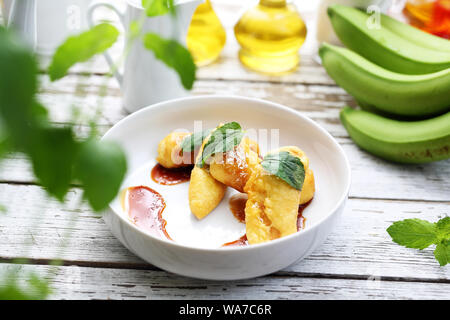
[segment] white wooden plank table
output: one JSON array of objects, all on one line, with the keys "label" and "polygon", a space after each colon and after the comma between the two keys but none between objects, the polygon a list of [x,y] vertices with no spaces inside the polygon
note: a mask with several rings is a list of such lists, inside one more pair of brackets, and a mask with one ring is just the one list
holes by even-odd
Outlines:
[{"label": "white wooden plank table", "polygon": [[[0,273],[17,267],[16,258],[28,258],[20,266],[19,277],[31,270],[47,276],[52,275],[53,299],[278,299],[450,299],[450,267],[440,267],[434,258],[432,248],[421,251],[404,248],[392,242],[385,230],[394,221],[410,218],[421,218],[434,221],[450,214],[450,160],[424,165],[397,165],[379,159],[361,150],[353,143],[340,123],[338,115],[341,107],[347,104],[354,105],[353,99],[334,83],[314,59],[314,8],[310,5],[302,11],[311,33],[302,51],[302,65],[295,73],[281,77],[270,77],[251,72],[242,67],[237,60],[237,45],[232,32],[232,27],[242,10],[237,1],[216,1],[216,9],[228,31],[227,45],[220,59],[216,64],[200,69],[192,94],[225,94],[255,97],[281,103],[293,108],[316,121],[331,133],[343,147],[351,162],[353,182],[348,203],[340,223],[324,244],[306,259],[274,274],[255,279],[227,282],[197,280],[170,274],[144,262],[124,248],[112,235],[100,217],[85,206],[80,207],[75,203],[81,192],[75,184],[68,196],[68,205],[62,205],[55,200],[47,198],[44,191],[37,183],[25,158],[17,154],[10,155],[0,165],[0,203],[7,207],[7,213],[0,216]],[[121,106],[120,90],[115,80],[106,78],[107,66],[101,56],[93,64],[77,66],[68,77],[52,84],[44,73],[40,78],[42,88],[39,97],[49,109],[51,118],[57,124],[71,123],[71,106],[76,104],[87,118],[92,115],[99,101],[98,90],[103,83],[107,83],[107,94],[102,100],[103,109],[98,124],[101,132],[105,131],[126,115]],[[63,263],[57,267],[47,266],[54,259],[62,259]],[[77,125],[81,136],[87,131],[87,124]],[[88,70],[94,73],[90,77],[83,73]]]}]

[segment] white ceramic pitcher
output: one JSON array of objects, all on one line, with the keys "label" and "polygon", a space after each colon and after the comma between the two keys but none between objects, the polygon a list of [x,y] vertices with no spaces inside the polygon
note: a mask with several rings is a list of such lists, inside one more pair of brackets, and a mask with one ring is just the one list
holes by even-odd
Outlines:
[{"label": "white ceramic pitcher", "polygon": [[46,56],[52,55],[55,49],[63,42],[65,38],[72,34],[81,32],[87,28],[86,12],[91,0],[3,0],[3,17],[6,22],[8,27],[14,29],[35,49],[38,54]]},{"label": "white ceramic pitcher", "polygon": [[3,5],[2,12],[8,28],[14,29],[17,33],[21,35],[24,40],[34,49],[35,49],[37,42],[37,37],[36,18],[37,13],[36,8],[36,0],[4,0]]},{"label": "white ceramic pitcher", "polygon": [[[155,58],[153,53],[144,47],[140,39],[136,39],[132,44],[125,59],[123,75],[117,71],[115,75],[120,85],[123,96],[123,108],[129,112],[133,112],[148,105],[170,99],[186,96],[189,92],[183,88],[177,73],[168,67],[161,61]],[[165,38],[173,38],[185,45],[187,32],[192,16],[199,3],[204,2],[201,0],[180,0],[174,2],[177,10],[176,24],[170,14],[153,17],[145,17],[142,33],[152,32],[156,33]],[[122,12],[113,5],[107,2],[97,2],[92,4],[88,11],[88,21],[90,25],[94,25],[93,18],[93,14],[96,9],[103,6],[112,10],[118,15],[127,35],[130,23],[133,21],[137,21],[145,14],[140,0],[126,0],[127,4],[125,12]],[[113,60],[109,54],[105,52],[105,57],[109,65],[113,67]]]}]

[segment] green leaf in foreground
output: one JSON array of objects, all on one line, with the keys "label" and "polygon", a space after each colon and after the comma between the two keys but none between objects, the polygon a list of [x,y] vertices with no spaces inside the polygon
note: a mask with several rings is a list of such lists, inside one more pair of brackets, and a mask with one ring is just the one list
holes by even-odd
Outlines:
[{"label": "green leaf in foreground", "polygon": [[448,263],[450,262],[450,240],[443,240],[443,241],[437,244],[434,253],[435,259],[439,262],[440,266],[444,266]]},{"label": "green leaf in foreground", "polygon": [[37,88],[37,64],[31,51],[22,43],[18,39],[13,32],[0,27],[0,76],[0,115],[2,119],[2,126],[11,138],[15,140],[22,140],[24,134],[22,128],[24,122],[28,120]]},{"label": "green leaf in foreground", "polygon": [[174,1],[172,0],[142,0],[142,5],[144,9],[145,7],[146,13],[146,15],[150,17],[162,15],[169,13],[169,12],[174,13],[175,11]]},{"label": "green leaf in foreground", "polygon": [[162,61],[169,67],[175,70],[178,74],[185,89],[191,89],[195,80],[196,67],[189,51],[183,46],[176,41],[171,39],[165,39],[154,33],[147,33],[144,37],[143,41],[146,48],[154,52],[156,58]]},{"label": "green leaf in foreground", "polygon": [[57,48],[49,68],[50,79],[54,81],[65,76],[68,70],[77,63],[86,61],[95,55],[103,52],[114,44],[118,38],[119,32],[115,27],[107,23],[103,23],[93,27],[89,30],[78,35],[69,37],[64,43]]},{"label": "green leaf in foreground", "polygon": [[63,201],[64,197],[69,190],[72,179],[72,172],[75,158],[78,151],[78,145],[74,139],[72,129],[69,127],[62,128],[52,127],[34,128],[34,135],[29,138],[29,142],[26,147],[26,152],[29,156],[32,163],[34,172],[40,183],[51,194],[61,201]]},{"label": "green leaf in foreground", "polygon": [[204,130],[199,132],[195,132],[192,134],[184,138],[180,145],[182,152],[191,152],[195,151],[196,148],[200,147],[203,142],[204,139],[209,135],[212,130],[213,129],[206,129]]},{"label": "green leaf in foreground", "polygon": [[28,279],[27,278],[22,286],[12,273],[5,273],[6,279],[0,279],[2,284],[3,284],[0,288],[0,300],[42,300],[46,298],[51,292],[49,285],[47,280],[42,278],[35,273],[31,273],[27,275]]},{"label": "green leaf in foreground", "polygon": [[282,151],[277,153],[273,153],[266,155],[261,163],[262,167],[267,171],[272,174],[278,177],[286,182],[292,187],[298,190],[302,189],[305,177],[305,173],[304,166],[300,159],[286,151]]},{"label": "green leaf in foreground", "polygon": [[436,232],[436,225],[425,220],[417,219],[407,219],[395,222],[386,230],[392,238],[394,242],[409,248],[422,249],[426,248],[437,241]]},{"label": "green leaf in foreground", "polygon": [[116,143],[108,141],[99,141],[92,139],[82,143],[80,151],[76,174],[82,183],[84,190],[84,196],[94,210],[99,211],[105,209],[118,193],[121,183],[125,175],[127,167],[125,155],[120,147]]},{"label": "green leaf in foreground", "polygon": [[220,153],[224,153],[230,150],[240,143],[244,135],[244,133],[240,125],[236,122],[231,122],[223,125],[217,128],[212,131],[211,135],[204,147],[200,158],[196,165],[200,167],[204,167],[208,159],[215,154]]}]

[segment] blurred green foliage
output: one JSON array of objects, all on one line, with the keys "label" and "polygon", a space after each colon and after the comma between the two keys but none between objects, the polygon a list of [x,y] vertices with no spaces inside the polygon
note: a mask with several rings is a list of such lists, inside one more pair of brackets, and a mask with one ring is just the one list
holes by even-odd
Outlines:
[{"label": "blurred green foliage", "polygon": [[[14,33],[0,26],[0,158],[8,153],[20,152],[26,155],[31,162],[35,176],[48,194],[63,202],[73,182],[80,182],[84,197],[95,211],[103,211],[117,194],[126,172],[127,164],[124,152],[116,143],[108,141],[98,141],[95,137],[97,130],[91,122],[91,133],[87,139],[77,139],[73,125],[55,126],[49,121],[47,109],[38,101],[38,66],[33,53],[20,40]],[[70,68],[79,62],[83,62],[111,47],[117,40],[119,33],[115,27],[107,23],[102,23],[81,34],[69,37],[56,51],[48,71],[51,80],[55,81],[65,76]],[[190,90],[194,81],[196,69],[189,51],[174,40],[162,38],[154,34],[146,34],[141,39],[147,48],[154,52],[155,56],[178,73],[184,87]],[[8,272],[0,278],[0,300],[9,299],[45,299],[51,291],[48,279],[41,277],[35,273],[23,274],[18,278],[19,269],[14,272]],[[153,16],[170,13],[175,17],[175,7],[172,0],[142,0],[147,16]],[[140,36],[139,24],[132,22],[132,31],[134,38]],[[2,205],[0,212],[6,210]]]}]

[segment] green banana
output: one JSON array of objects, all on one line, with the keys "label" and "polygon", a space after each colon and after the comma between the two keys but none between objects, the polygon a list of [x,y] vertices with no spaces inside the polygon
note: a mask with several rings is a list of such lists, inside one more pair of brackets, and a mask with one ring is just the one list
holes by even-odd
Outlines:
[{"label": "green banana", "polygon": [[390,161],[405,163],[426,163],[450,158],[450,112],[440,116],[430,119],[412,122],[400,121],[385,118],[375,114],[361,110],[355,110],[349,107],[345,107],[340,114],[340,118],[344,126],[355,143],[363,149],[375,155]]},{"label": "green banana", "polygon": [[330,76],[334,79],[337,84],[343,88],[358,101],[365,105],[389,114],[410,117],[424,117],[439,114],[450,110],[450,68],[435,73],[423,75],[407,75],[389,71],[371,62],[350,50],[324,43],[318,51],[323,65]]},{"label": "green banana", "polygon": [[338,5],[333,5],[328,8],[328,13],[335,32],[344,45],[378,65],[395,72],[410,74],[422,74],[436,72],[450,67],[450,52],[439,51],[421,46],[405,38],[397,33],[392,32],[389,28],[385,27],[380,19],[380,25],[376,26],[376,21],[372,21],[369,15],[358,9],[346,6]]},{"label": "green banana", "polygon": [[430,49],[450,53],[450,41],[430,34],[419,29],[411,26],[405,23],[403,23],[385,14],[381,14],[380,18],[381,22],[381,25],[390,31],[418,45]]}]

